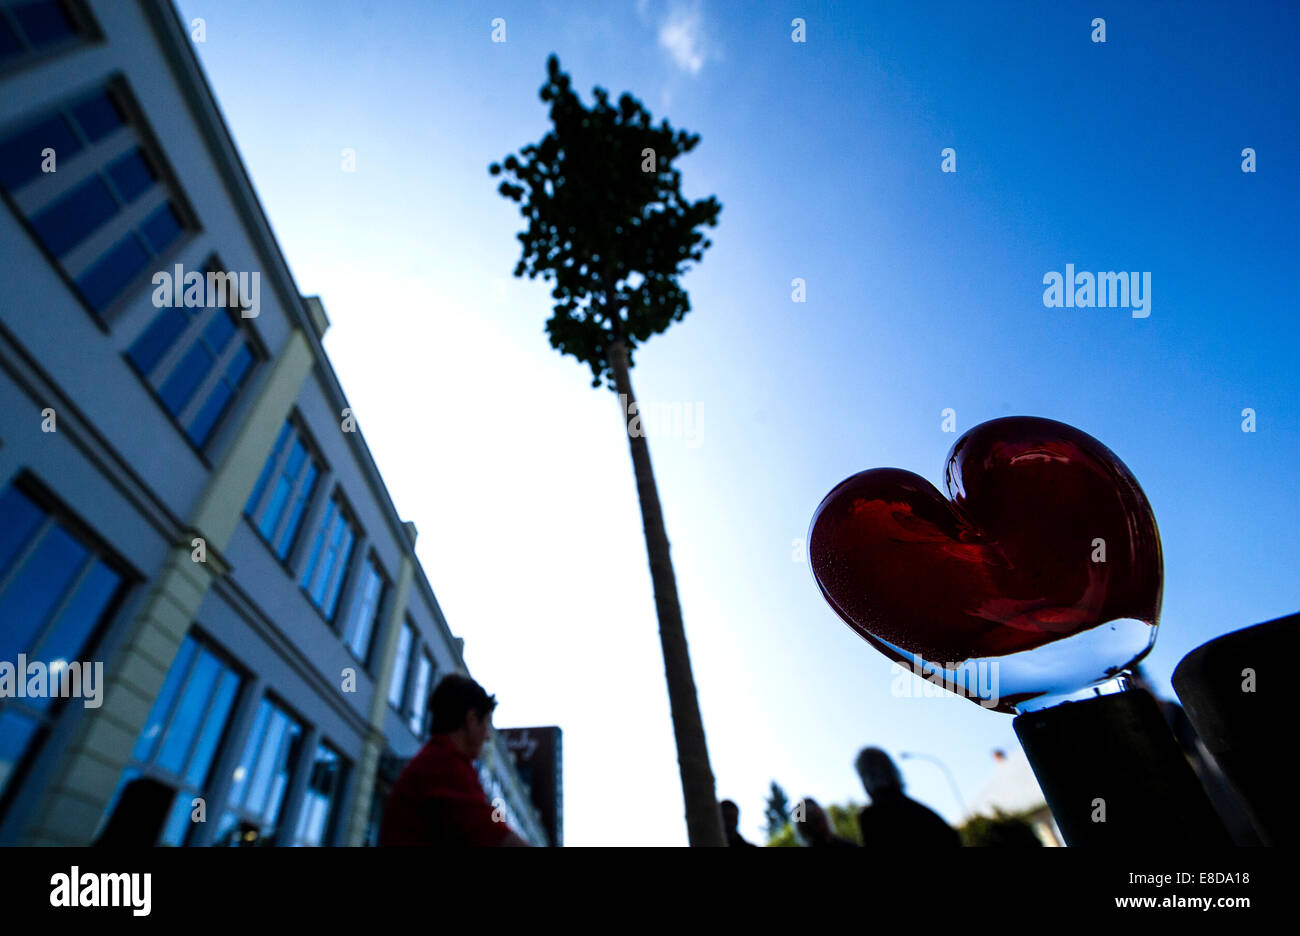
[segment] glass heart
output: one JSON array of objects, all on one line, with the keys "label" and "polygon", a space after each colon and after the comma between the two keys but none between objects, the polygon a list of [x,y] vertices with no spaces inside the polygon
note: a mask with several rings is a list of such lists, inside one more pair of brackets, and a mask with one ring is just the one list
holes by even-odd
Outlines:
[{"label": "glass heart", "polygon": [[824,499],[814,514],[808,539],[810,566],[827,602],[858,633],[888,657],[986,707],[1007,712],[1027,710],[1054,698],[1106,684],[1147,653],[1155,640],[1162,594],[1163,569],[1160,539],[1150,504],[1131,472],[1115,454],[1091,436],[1066,424],[1036,417],[1006,417],[975,426],[955,442],[945,464],[946,498],[922,476],[896,468],[866,470],[841,482]]}]

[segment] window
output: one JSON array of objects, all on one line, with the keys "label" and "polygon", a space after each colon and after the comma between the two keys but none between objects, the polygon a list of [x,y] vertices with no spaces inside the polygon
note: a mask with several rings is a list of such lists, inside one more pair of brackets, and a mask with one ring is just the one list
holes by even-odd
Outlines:
[{"label": "window", "polygon": [[292,844],[302,846],[319,846],[327,844],[332,831],[338,799],[342,789],[344,772],[342,757],[328,744],[321,742],[317,746],[304,800],[300,813]]},{"label": "window", "polygon": [[209,775],[244,681],[231,665],[192,634],[184,639],[132,752],[131,758],[105,815],[111,814],[124,787],[131,780],[146,773],[179,790],[161,833],[158,844],[178,846],[187,843],[191,829],[192,798],[204,795]]},{"label": "window", "polygon": [[358,660],[364,665],[368,663],[371,641],[381,609],[386,583],[383,574],[379,571],[374,556],[367,556],[362,568],[361,576],[343,632],[344,643]]},{"label": "window", "polygon": [[[166,253],[188,227],[179,195],[166,180],[161,154],[149,150],[145,132],[130,120],[124,89],[105,87],[71,100],[0,137],[0,183],[36,238],[57,262],[85,304],[99,316],[158,258]],[[57,159],[57,172],[42,171],[50,148]],[[0,48],[6,42],[0,25]],[[58,6],[38,2],[35,7]]]},{"label": "window", "polygon": [[[29,665],[39,661],[51,672],[67,673],[67,688],[83,693],[103,692],[103,684],[82,682],[82,668],[95,662],[83,659],[127,588],[127,578],[123,569],[74,530],[71,521],[45,507],[24,489],[12,483],[0,491],[0,626],[0,663],[8,664],[13,679],[27,679],[27,673],[18,673],[19,654],[24,655]],[[53,720],[55,701],[49,694],[17,696],[10,685],[0,696],[0,795],[5,790],[46,733]]]},{"label": "window", "polygon": [[341,588],[346,574],[357,535],[340,498],[336,496],[330,503],[316,536],[305,572],[300,584],[328,620],[332,620]]},{"label": "window", "polygon": [[[207,307],[169,306],[162,309],[126,352],[127,360],[146,381],[169,414],[175,418],[192,444],[202,451],[246,381],[257,360],[246,334],[236,323],[230,307]],[[218,269],[211,261],[207,268],[211,275]],[[231,304],[237,308],[239,298],[231,296]]]},{"label": "window", "polygon": [[429,689],[434,669],[433,661],[427,651],[422,651],[417,663],[411,701],[411,712],[408,725],[412,733],[419,737],[423,737],[426,728],[425,724]]},{"label": "window", "polygon": [[282,428],[245,508],[245,514],[281,560],[287,559],[295,540],[307,506],[313,494],[322,469],[293,420],[289,418]]},{"label": "window", "polygon": [[253,845],[277,843],[280,813],[291,775],[298,759],[302,730],[300,723],[268,698],[260,702],[239,766],[235,769],[228,797],[228,808],[219,821],[214,841],[216,845]]},{"label": "window", "polygon": [[408,619],[404,622],[400,636],[390,682],[388,700],[393,707],[402,712],[404,707],[405,693],[411,654],[416,635],[415,629]]},{"label": "window", "polygon": [[79,9],[58,0],[8,0],[0,4],[0,69],[79,43],[86,36],[87,30]]}]

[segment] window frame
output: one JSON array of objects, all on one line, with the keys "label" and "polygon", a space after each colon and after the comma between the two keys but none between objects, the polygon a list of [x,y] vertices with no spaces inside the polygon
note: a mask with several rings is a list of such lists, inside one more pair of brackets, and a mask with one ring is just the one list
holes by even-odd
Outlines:
[{"label": "window frame", "polygon": [[[330,467],[322,452],[298,411],[293,409],[284,421],[292,428],[284,450],[277,455],[274,442],[263,464],[263,472],[272,458],[276,458],[266,485],[260,493],[252,513],[248,511],[246,502],[242,515],[279,564],[296,580],[291,562],[301,547],[306,522],[325,485],[325,479],[331,475]],[[268,498],[273,495],[276,480],[282,475],[292,453],[294,440],[301,441],[306,451],[306,461],[295,477],[286,500],[286,507],[277,521],[271,536],[263,535],[261,528],[262,516],[269,505]],[[276,543],[285,535],[287,522],[293,511],[293,505],[302,489],[307,467],[314,464],[317,470],[312,482],[312,489],[308,492],[295,530],[282,557]],[[250,500],[262,478],[259,471],[259,482],[249,493]],[[283,423],[277,435],[277,442],[284,427]]]},{"label": "window frame", "polygon": [[[254,700],[248,731],[239,740],[241,749],[234,766],[235,771],[242,767],[257,719],[257,713],[263,704],[270,704],[273,714],[277,711],[299,728],[297,734],[283,753],[286,779],[280,795],[271,833],[262,837],[271,841],[258,844],[284,845],[286,837],[291,839],[296,828],[297,816],[287,820],[285,812],[294,783],[303,767],[305,743],[313,726],[281,697],[268,689]],[[218,846],[222,844],[218,839],[221,824],[227,814],[234,813],[237,822],[258,820],[260,826],[261,814],[253,812],[245,803],[250,789],[247,785],[240,794],[239,806],[231,803],[234,781],[226,785],[214,819],[211,845]],[[267,739],[265,733],[252,759],[248,780],[250,785]],[[272,778],[278,770],[273,769]]]},{"label": "window frame", "polygon": [[[379,625],[392,587],[392,582],[386,573],[375,550],[371,547],[361,559],[358,580],[351,606],[341,623],[339,634],[344,646],[369,674],[373,661],[376,637],[381,629]],[[379,590],[372,617],[366,626],[369,630],[362,653],[358,654],[351,642],[349,634],[365,596],[367,569],[373,570],[379,582]]]},{"label": "window frame", "polygon": [[[121,356],[132,373],[136,375],[165,416],[206,467],[212,468],[211,456],[224,427],[255,380],[259,370],[271,357],[255,329],[239,314],[241,296],[228,296],[227,306],[179,307],[189,318],[184,327],[150,369],[148,373],[142,371],[132,356],[132,351],[167,310],[178,307],[152,306],[154,312],[121,351]],[[220,354],[216,355],[203,379],[195,388],[186,404],[174,414],[162,397],[162,389],[194,347],[205,340],[206,331],[221,314],[226,314],[234,326],[234,334]],[[241,339],[251,358],[249,366],[201,444],[190,438],[188,425],[195,420],[219,383],[226,380],[226,372],[238,354],[240,343],[234,339]],[[206,277],[209,272],[225,272],[216,253],[209,255],[199,270]]]},{"label": "window frame", "polygon": [[[407,704],[410,693],[410,674],[413,657],[420,647],[420,632],[408,612],[404,617],[399,635],[387,697],[388,704],[398,715],[405,727],[408,712]],[[401,666],[402,676],[400,699],[397,703],[393,701],[393,691],[397,675],[402,635],[410,633],[410,641],[407,648],[405,659]]]},{"label": "window frame", "polygon": [[[72,128],[81,148],[60,160],[72,169],[39,174],[11,189],[0,185],[0,195],[33,244],[95,324],[109,334],[127,306],[136,299],[158,269],[172,265],[204,230],[144,113],[120,72],[83,86],[42,109],[26,112],[0,129],[0,139],[7,140],[34,125],[58,115]],[[92,177],[101,178],[116,201],[122,201],[107,168],[135,148],[141,151],[155,176],[155,186],[126,204],[119,204],[116,212],[59,257],[49,250],[33,225],[33,219]],[[144,222],[162,205],[171,205],[180,223],[180,233],[161,251],[155,252],[145,239],[147,259],[142,269],[131,275],[101,310],[96,310],[76,280],[90,272],[128,237],[141,241]],[[73,110],[107,93],[123,118],[121,125],[96,141],[90,140]]]},{"label": "window frame", "polygon": [[[74,511],[28,471],[20,471],[7,480],[1,491],[13,487],[45,514],[28,541],[10,561],[10,567],[0,581],[0,593],[12,584],[18,571],[55,527],[61,527],[88,552],[73,580],[48,613],[46,622],[36,637],[36,647],[48,638],[52,626],[79,591],[96,562],[102,562],[121,579],[74,656],[81,662],[92,661],[118,618],[129,596],[144,578]],[[26,705],[20,699],[0,698],[0,714],[10,710],[37,723],[35,730],[16,759],[0,791],[0,821],[4,818],[35,763],[41,756],[46,742],[74,699],[57,697],[43,711]]]},{"label": "window frame", "polygon": [[[412,684],[409,694],[409,711],[406,726],[417,738],[422,739],[428,734],[431,717],[431,712],[428,703],[437,672],[437,663],[427,642],[421,641],[417,653],[412,661]],[[428,663],[428,676],[423,687],[419,686],[419,664]],[[419,718],[418,726],[413,724],[418,712]]]},{"label": "window frame", "polygon": [[55,0],[73,26],[73,34],[53,43],[37,46],[33,45],[11,11],[22,3],[0,2],[0,16],[25,46],[23,51],[8,62],[0,62],[0,81],[26,69],[74,50],[84,45],[103,42],[104,36],[83,0]]},{"label": "window frame", "polygon": [[[185,637],[196,644],[195,656],[186,663],[186,671],[176,691],[176,696],[147,761],[137,759],[135,753],[157,700],[156,696],[139,734],[135,738],[115,790],[101,818],[101,830],[108,822],[117,805],[119,795],[129,780],[138,777],[147,777],[158,781],[173,789],[175,797],[167,817],[169,821],[181,796],[202,796],[207,802],[220,782],[216,771],[232,739],[240,711],[253,683],[250,672],[231,654],[197,626],[191,626]],[[192,682],[200,655],[205,651],[212,655],[223,668],[209,690],[195,731],[187,743],[179,771],[173,771],[158,762],[166,741],[171,733],[180,707],[178,702]],[[217,700],[225,673],[232,673],[239,681],[214,747],[211,759],[199,783],[193,785],[185,774]],[[192,822],[180,838],[179,846],[184,847],[192,842],[196,829]],[[166,820],[159,832],[160,838],[166,829]]]},{"label": "window frame", "polygon": [[[297,577],[299,587],[309,602],[336,635],[340,633],[338,621],[343,594],[351,568],[356,561],[360,546],[365,542],[365,531],[350,504],[340,484],[335,483],[325,510],[319,518],[316,537],[320,539],[320,553],[317,552],[316,539],[312,540],[311,552],[304,563],[301,575]],[[341,565],[331,567],[323,584],[326,593],[321,598],[327,605],[332,600],[333,608],[317,604],[311,590],[319,576],[319,562],[330,548],[327,538],[332,526],[332,507],[337,507],[337,516],[342,518],[345,533],[351,533],[352,537]]]},{"label": "window frame", "polygon": [[[320,734],[317,740],[316,751],[312,751],[310,769],[304,788],[304,792],[287,843],[276,843],[296,847],[330,847],[335,843],[342,814],[341,808],[351,776],[352,764],[339,747]],[[317,762],[317,752],[322,748],[331,752],[334,756],[337,767],[335,786],[331,792],[328,812],[319,843],[304,842],[300,835],[307,811],[312,802],[312,778]],[[304,762],[303,769],[307,766]]]}]

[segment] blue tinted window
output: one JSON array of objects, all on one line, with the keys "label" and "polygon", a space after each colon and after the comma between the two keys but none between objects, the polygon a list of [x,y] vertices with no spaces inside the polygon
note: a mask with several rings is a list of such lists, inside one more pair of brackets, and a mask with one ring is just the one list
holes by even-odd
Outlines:
[{"label": "blue tinted window", "polygon": [[272,711],[272,705],[264,698],[259,704],[253,725],[249,732],[239,766],[235,770],[229,793],[229,803],[235,807],[241,802],[249,780],[249,775],[256,752],[260,749]]},{"label": "blue tinted window", "polygon": [[346,644],[355,656],[364,661],[366,660],[374,621],[379,609],[384,584],[383,579],[374,567],[373,562],[367,558],[362,574],[362,578],[346,628],[344,638]]},{"label": "blue tinted window", "polygon": [[43,627],[49,615],[65,594],[89,553],[85,548],[60,527],[52,527],[44,537],[0,598],[0,660],[15,660],[18,653],[27,651]]},{"label": "blue tinted window", "polygon": [[[313,495],[318,474],[318,468],[302,439],[295,437],[290,423],[286,422],[246,508],[261,534],[282,560],[287,556],[296,537],[306,507]],[[251,365],[251,355],[247,348],[241,348],[227,369],[228,380],[243,379]],[[271,478],[275,478],[275,483],[260,514],[254,513]],[[291,437],[294,441],[287,455],[283,454]]]},{"label": "blue tinted window", "polygon": [[145,160],[140,150],[136,149],[117,160],[108,167],[108,173],[124,201],[129,203],[151,187],[155,180],[154,174]]},{"label": "blue tinted window", "polygon": [[313,545],[311,556],[301,582],[302,586],[307,589],[314,602],[319,605],[324,593],[324,582],[329,554],[342,521],[337,502],[331,501]]},{"label": "blue tinted window", "polygon": [[209,652],[201,649],[200,656],[182,693],[174,715],[165,735],[162,748],[156,760],[158,765],[174,773],[180,773],[187,759],[187,755],[207,706],[221,668],[219,661]]},{"label": "blue tinted window", "polygon": [[352,550],[355,543],[355,535],[349,526],[345,531],[342,541],[335,553],[332,571],[333,579],[326,596],[326,601],[322,608],[326,617],[332,619],[336,608],[338,599],[350,562]]},{"label": "blue tinted window", "polygon": [[201,786],[205,781],[236,696],[241,680],[236,674],[227,669],[222,677],[212,706],[202,728],[199,739],[185,774],[185,781],[192,786]]},{"label": "blue tinted window", "polygon": [[[263,739],[257,749],[248,749],[241,767],[247,770],[249,777],[247,792],[242,805],[245,810],[255,816],[266,826],[274,824],[279,814],[295,757],[301,728],[290,716],[272,706],[272,713]],[[232,799],[231,805],[240,805]]]},{"label": "blue tinted window", "polygon": [[0,61],[15,56],[23,50],[22,44],[4,17],[0,17]]},{"label": "blue tinted window", "polygon": [[294,845],[319,846],[323,844],[333,816],[335,798],[340,787],[342,767],[339,755],[324,744],[319,744],[316,750],[309,781],[299,818]]},{"label": "blue tinted window", "polygon": [[246,809],[261,814],[271,805],[269,801],[280,763],[294,727],[285,715],[278,710],[273,712],[263,744],[257,754],[255,764],[252,768],[248,792],[244,805]]},{"label": "blue tinted window", "polygon": [[253,491],[245,508],[245,512],[250,515],[254,513],[277,462],[292,429],[292,422],[286,421],[280,432]]},{"label": "blue tinted window", "polygon": [[76,284],[91,307],[98,312],[106,308],[148,263],[148,256],[135,235],[129,233],[96,263],[76,280]]},{"label": "blue tinted window", "polygon": [[407,675],[409,667],[409,659],[414,637],[414,632],[409,623],[404,623],[399,639],[399,643],[394,661],[389,690],[389,703],[400,710],[404,700]]},{"label": "blue tinted window", "polygon": [[301,440],[295,440],[295,444],[286,463],[285,475],[290,478],[296,478],[306,457],[307,453],[306,447]]},{"label": "blue tinted window", "polygon": [[265,538],[269,538],[274,534],[280,516],[291,490],[291,481],[286,477],[282,476],[277,482],[268,505],[259,524],[259,531]]},{"label": "blue tinted window", "polygon": [[227,368],[226,377],[233,387],[240,387],[253,362],[253,357],[247,346],[242,346],[236,352]]},{"label": "blue tinted window", "polygon": [[328,544],[331,530],[334,523],[337,510],[337,503],[331,502],[328,508],[322,525],[315,538],[309,560],[300,584],[306,589],[315,603],[319,604],[320,600],[316,594],[319,585],[320,575],[320,565],[323,554],[328,551]]},{"label": "blue tinted window", "polygon": [[31,44],[37,48],[52,44],[75,34],[74,28],[60,4],[54,0],[42,0],[13,8],[13,12]]},{"label": "blue tinted window", "polygon": [[[84,652],[95,628],[122,581],[120,576],[101,562],[96,561],[78,586],[74,595],[61,612],[41,644],[28,651],[29,658],[38,658],[49,666],[59,659],[71,663],[82,661],[80,679],[83,693],[88,693],[92,685],[89,680],[94,679],[93,662],[83,661]],[[47,710],[53,703],[53,697],[46,696],[29,699],[29,706],[39,710]],[[103,692],[105,687],[100,681],[93,684],[96,692]]]},{"label": "blue tinted window", "polygon": [[61,162],[71,157],[82,149],[82,145],[63,115],[54,115],[43,120],[10,138],[0,142],[0,185],[8,189],[13,189],[41,174],[42,151],[47,148],[54,149],[57,160]]},{"label": "blue tinted window", "polygon": [[10,564],[14,559],[44,518],[44,512],[14,486],[8,486],[0,495],[0,517],[4,518],[0,526],[0,579],[4,578]]},{"label": "blue tinted window", "polygon": [[[38,657],[47,663],[61,659],[71,662],[79,659],[98,622],[121,584],[121,576],[102,562],[96,561],[78,586],[76,592],[58,616],[48,634],[38,647],[33,647],[28,653],[29,657]],[[33,700],[33,704],[40,708],[51,700]]]},{"label": "blue tinted window", "polygon": [[120,210],[118,205],[101,178],[94,175],[63,196],[53,204],[32,219],[32,226],[36,234],[53,255],[61,256],[84,240]]},{"label": "blue tinted window", "polygon": [[142,374],[149,374],[184,331],[189,322],[189,316],[181,307],[171,307],[161,310],[149,327],[135,342],[128,353],[129,358]]},{"label": "blue tinted window", "polygon": [[289,520],[276,546],[277,555],[283,560],[287,556],[300,525],[306,505],[311,500],[319,471],[313,462],[308,467],[306,475],[294,503]]},{"label": "blue tinted window", "polygon": [[422,653],[417,663],[415,679],[412,692],[411,714],[408,722],[408,726],[412,733],[418,736],[423,733],[424,719],[433,667],[432,661],[427,655]]},{"label": "blue tinted window", "polygon": [[235,326],[230,316],[219,310],[204,331],[204,337],[214,355],[220,355],[235,333]]},{"label": "blue tinted window", "polygon": [[75,106],[72,111],[75,118],[90,141],[96,142],[123,125],[124,119],[116,103],[106,91]]},{"label": "blue tinted window", "polygon": [[161,254],[176,240],[182,229],[181,223],[170,203],[159,209],[144,222],[142,229],[155,253]]},{"label": "blue tinted window", "polygon": [[179,414],[185,407],[210,370],[213,362],[210,354],[202,344],[196,342],[175,369],[159,391],[163,403],[173,415]]},{"label": "blue tinted window", "polygon": [[260,529],[265,537],[270,538],[277,527],[297,476],[298,467],[306,454],[305,448],[300,440],[295,440],[283,473],[277,485],[262,521]]},{"label": "blue tinted window", "polygon": [[194,445],[201,448],[205,443],[233,397],[233,389],[223,379],[217,383],[185,432]]},{"label": "blue tinted window", "polygon": [[0,711],[0,791],[4,790],[9,779],[20,763],[39,726],[38,722],[14,710]]},{"label": "blue tinted window", "polygon": [[192,637],[186,636],[174,660],[161,690],[155,701],[132,755],[133,759],[142,762],[151,761],[162,732],[171,713],[176,695],[187,675],[198,646]]}]

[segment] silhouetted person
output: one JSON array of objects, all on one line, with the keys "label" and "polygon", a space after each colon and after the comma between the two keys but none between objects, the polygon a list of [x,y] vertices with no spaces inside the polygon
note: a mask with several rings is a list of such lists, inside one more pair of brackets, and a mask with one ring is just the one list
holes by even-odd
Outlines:
[{"label": "silhouetted person", "polygon": [[858,819],[864,848],[878,848],[898,845],[909,846],[961,846],[958,833],[933,811],[905,795],[901,775],[890,757],[881,748],[867,747],[860,752],[856,761],[856,769],[872,802],[860,811]]},{"label": "silhouetted person", "polygon": [[432,715],[431,737],[399,775],[387,800],[379,838],[379,846],[521,846],[528,845],[506,823],[496,821],[473,764],[490,732],[492,712],[498,702],[475,681],[458,673],[443,677],[430,697],[429,707]]},{"label": "silhouetted person", "polygon": [[720,802],[719,806],[721,811],[727,844],[731,847],[759,847],[743,838],[738,831],[739,813],[739,808],[733,801],[726,799]]},{"label": "silhouetted person", "polygon": [[836,835],[833,830],[827,814],[814,799],[807,797],[802,800],[800,805],[794,810],[793,819],[796,831],[808,847],[842,847],[857,848],[856,843]]},{"label": "silhouetted person", "polygon": [[174,788],[150,777],[138,777],[125,784],[115,809],[94,845],[102,847],[151,847],[156,845],[176,795]]}]

